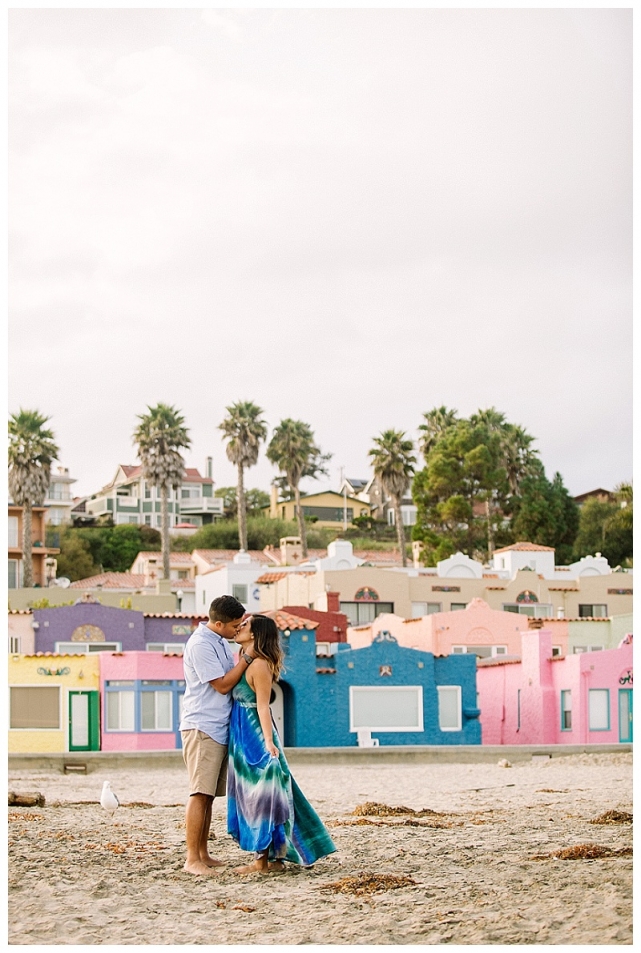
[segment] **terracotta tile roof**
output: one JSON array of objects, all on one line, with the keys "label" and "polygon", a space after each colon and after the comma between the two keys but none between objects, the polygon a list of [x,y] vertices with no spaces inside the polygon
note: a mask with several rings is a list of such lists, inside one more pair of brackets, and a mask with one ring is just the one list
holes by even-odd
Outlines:
[{"label": "terracotta tile roof", "polygon": [[[204,484],[214,484],[211,478],[201,476],[197,468],[185,468],[183,479],[184,483],[196,482]],[[142,475],[142,467],[139,463],[138,465],[120,465],[120,468],[128,479]]]},{"label": "terracotta tile roof", "polygon": [[403,619],[403,623],[412,623],[416,622],[421,621],[423,617],[413,617],[415,618]]},{"label": "terracotta tile roof", "polygon": [[29,609],[11,609],[7,611],[11,615],[16,614],[31,614],[33,610]]},{"label": "terracotta tile roof", "polygon": [[[170,553],[170,563],[180,563],[193,565],[193,560],[190,553],[177,551]],[[141,551],[137,554],[136,559],[140,557],[147,558],[157,558],[162,561],[162,555],[161,551]]]},{"label": "terracotta tile roof", "polygon": [[498,586],[492,586],[488,585],[484,588],[489,591],[501,591],[506,589],[507,587],[506,585]]},{"label": "terracotta tile roof", "polygon": [[195,589],[195,580],[191,579],[170,579],[172,592],[178,589]]},{"label": "terracotta tile roof", "polygon": [[525,541],[520,541],[510,545],[494,551],[494,554],[508,552],[508,551],[531,552],[538,551],[555,552],[554,547],[551,547],[540,545]]},{"label": "terracotta tile roof", "polygon": [[579,587],[573,586],[554,586],[548,585],[548,590],[550,591],[569,592],[576,591],[576,592],[580,591]]},{"label": "terracotta tile roof", "polygon": [[498,573],[483,573],[481,578],[495,579],[499,578]]},{"label": "terracotta tile roof", "polygon": [[402,561],[400,552],[396,549],[387,551],[375,550],[362,550],[354,551],[354,556],[374,565],[383,566],[391,565],[392,566],[402,566]]},{"label": "terracotta tile roof", "polygon": [[[86,657],[87,653],[80,651],[78,653],[64,652],[66,653],[44,652],[38,652],[24,655],[25,658],[60,658],[69,656],[73,657],[77,655],[82,655]],[[77,643],[81,646],[87,643]]]},{"label": "terracotta tile roof", "polygon": [[521,656],[502,656],[500,657],[477,659],[477,667],[490,667],[508,664],[517,664],[521,662]]},{"label": "terracotta tile roof", "polygon": [[316,668],[316,673],[319,674],[336,674],[336,669],[332,668]]},{"label": "terracotta tile roof", "polygon": [[285,572],[267,572],[258,577],[256,581],[257,584],[269,584],[277,581],[286,577],[289,574]]},{"label": "terracotta tile roof", "polygon": [[302,618],[280,610],[270,610],[262,614],[274,619],[279,629],[283,631],[286,629],[301,629],[312,630],[317,628],[320,623]]},{"label": "terracotta tile roof", "polygon": [[81,589],[94,588],[99,585],[105,588],[110,588],[117,589],[122,588],[141,589],[150,588],[146,583],[146,578],[144,574],[121,573],[115,572],[107,572],[72,582],[69,588],[74,589]]},{"label": "terracotta tile roof", "polygon": [[[213,564],[231,562],[236,555],[238,554],[239,550],[233,549],[195,549],[191,553]],[[249,550],[248,552],[252,560],[265,564],[268,559],[262,551]]]},{"label": "terracotta tile roof", "polygon": [[207,619],[209,616],[205,613],[172,613],[168,612],[160,613],[154,613],[144,612],[143,614],[145,618],[161,618],[184,619]]}]

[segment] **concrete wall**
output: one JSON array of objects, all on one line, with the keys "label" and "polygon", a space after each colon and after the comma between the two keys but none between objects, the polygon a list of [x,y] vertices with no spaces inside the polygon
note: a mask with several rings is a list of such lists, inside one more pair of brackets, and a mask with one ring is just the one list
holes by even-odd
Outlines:
[{"label": "concrete wall", "polygon": [[119,607],[128,607],[131,600],[131,608],[138,611],[160,613],[177,611],[177,600],[173,592],[164,595],[152,594],[137,594],[133,592],[111,591],[103,589],[80,590],[76,589],[63,589],[54,586],[46,588],[10,589],[8,593],[9,608],[17,610],[31,608],[34,604],[46,599],[52,607],[73,603],[82,596],[85,591],[89,591],[94,600],[106,606]]},{"label": "concrete wall", "polygon": [[[144,618],[141,612],[88,603],[81,603],[77,605],[33,610],[34,621],[38,624],[35,641],[37,652],[55,652],[55,642],[65,641],[92,642],[96,641],[117,642],[121,643],[123,650],[144,650],[145,644]],[[102,635],[103,639],[92,637]]]}]

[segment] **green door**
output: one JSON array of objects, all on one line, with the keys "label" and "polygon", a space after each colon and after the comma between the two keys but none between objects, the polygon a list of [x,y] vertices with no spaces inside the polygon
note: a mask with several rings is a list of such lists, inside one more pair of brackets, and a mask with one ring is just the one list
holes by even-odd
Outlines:
[{"label": "green door", "polygon": [[633,689],[619,689],[619,742],[632,743],[633,739],[633,713],[632,709],[633,701]]},{"label": "green door", "polygon": [[69,713],[68,717],[69,727],[68,739],[69,743],[69,751],[86,751],[99,750],[100,746],[99,717],[99,693],[95,691],[69,691]]}]

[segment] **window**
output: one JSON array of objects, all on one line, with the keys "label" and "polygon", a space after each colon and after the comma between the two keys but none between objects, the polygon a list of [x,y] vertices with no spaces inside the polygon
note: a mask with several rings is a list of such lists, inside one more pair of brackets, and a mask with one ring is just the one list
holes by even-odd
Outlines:
[{"label": "window", "polygon": [[248,586],[245,584],[233,584],[232,587],[232,594],[234,598],[235,598],[244,605],[246,605],[248,598]]},{"label": "window", "polygon": [[121,643],[112,642],[55,642],[55,651],[60,654],[84,654],[96,652],[121,652]]},{"label": "window", "polygon": [[314,517],[319,520],[334,522],[343,522],[345,518],[349,524],[352,520],[354,515],[353,507],[332,507],[310,506],[303,506],[302,509],[304,518]]},{"label": "window", "polygon": [[451,648],[452,654],[475,654],[477,657],[484,658],[494,657],[506,654],[506,646],[456,645]]},{"label": "window", "polygon": [[503,611],[511,612],[526,615],[533,618],[551,618],[553,615],[553,608],[552,604],[535,603],[537,604],[504,603],[502,607]]},{"label": "window", "polygon": [[20,636],[9,635],[9,654],[20,654],[21,650],[21,641]]},{"label": "window", "polygon": [[463,603],[455,602],[457,603],[452,602],[450,607],[452,612],[453,611],[463,610],[467,607],[467,603]]},{"label": "window", "polygon": [[185,643],[148,643],[146,647],[146,651],[153,651],[171,654],[178,654],[183,655],[184,653]]},{"label": "window", "polygon": [[150,526],[151,526],[152,519],[151,518],[151,514],[146,514],[144,517],[144,521],[145,525]]},{"label": "window", "polygon": [[350,686],[350,731],[366,729],[384,732],[399,731],[423,731],[423,707],[421,686],[365,687],[358,686]]},{"label": "window", "polygon": [[552,657],[556,657],[561,656],[562,652],[561,647],[559,646],[553,646],[552,649]]},{"label": "window", "polygon": [[419,602],[412,602],[412,618],[418,618],[427,615],[437,613],[441,611],[441,603]]},{"label": "window", "polygon": [[172,690],[157,690],[147,687],[156,684],[171,684],[170,682],[158,683],[142,681],[143,689],[141,693],[141,731],[172,731]]},{"label": "window", "polygon": [[[133,689],[134,681],[106,681],[106,730],[111,731],[128,731],[133,732],[135,728],[135,694]],[[125,690],[125,686],[131,686],[130,690]]]},{"label": "window", "polygon": [[10,687],[10,729],[60,729],[61,725],[60,712],[60,690],[59,686],[47,687]]},{"label": "window", "polygon": [[180,579],[184,580],[189,578],[189,570],[178,570],[177,575],[178,579]]},{"label": "window", "polygon": [[19,544],[18,541],[18,516],[8,516],[8,546],[11,548],[17,548]]},{"label": "window", "polygon": [[145,487],[144,494],[144,498],[148,500],[152,498],[152,487],[148,484],[146,482]]},{"label": "window", "polygon": [[461,686],[437,686],[438,700],[439,728],[443,731],[460,731],[462,726]]},{"label": "window", "polygon": [[21,575],[20,570],[21,566],[20,561],[12,559],[8,559],[8,589],[20,588],[20,577]]},{"label": "window", "polygon": [[573,654],[580,654],[588,651],[587,646],[574,646],[573,649]]},{"label": "window", "polygon": [[350,625],[354,626],[367,624],[371,622],[379,615],[383,613],[393,613],[393,603],[381,602],[340,602],[339,607],[339,611],[347,615]]},{"label": "window", "polygon": [[579,604],[578,608],[579,616],[580,617],[607,618],[607,604]]},{"label": "window", "polygon": [[608,731],[610,728],[609,705],[609,690],[605,689],[590,689],[588,696],[589,718],[589,731]]},{"label": "window", "polygon": [[326,657],[333,656],[336,652],[336,643],[331,642],[327,641],[316,642],[316,656],[322,656]]},{"label": "window", "polygon": [[561,693],[561,730],[571,730],[572,726],[572,707],[571,690],[563,690]]}]

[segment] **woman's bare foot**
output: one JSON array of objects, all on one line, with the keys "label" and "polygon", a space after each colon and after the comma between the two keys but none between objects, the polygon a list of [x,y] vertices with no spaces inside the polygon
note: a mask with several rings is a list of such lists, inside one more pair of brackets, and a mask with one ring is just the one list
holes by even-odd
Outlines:
[{"label": "woman's bare foot", "polygon": [[205,876],[213,876],[220,872],[220,868],[222,865],[213,867],[199,860],[184,864],[183,871],[194,875]]},{"label": "woman's bare foot", "polygon": [[232,868],[233,872],[239,874],[248,874],[256,872],[263,873],[268,873],[268,864],[266,858],[258,858],[253,863]]}]

